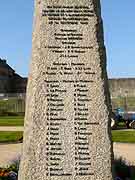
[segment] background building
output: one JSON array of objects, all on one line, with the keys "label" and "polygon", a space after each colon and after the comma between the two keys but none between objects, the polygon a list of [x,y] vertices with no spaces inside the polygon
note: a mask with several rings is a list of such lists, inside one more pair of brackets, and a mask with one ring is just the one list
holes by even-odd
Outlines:
[{"label": "background building", "polygon": [[20,93],[24,93],[26,92],[27,78],[24,78],[17,74],[14,69],[7,64],[6,60],[2,59],[0,59],[0,94]]},{"label": "background building", "polygon": [[112,99],[113,98],[120,97],[120,96],[123,97],[127,96],[130,97],[135,97],[135,78],[120,78],[118,79],[110,79],[109,82],[110,90]]},{"label": "background building", "polygon": [[[8,65],[6,60],[2,59],[0,59],[0,99],[5,98],[12,98],[25,99],[26,90],[27,82],[27,78],[22,77],[16,73],[14,69]],[[109,79],[109,83],[110,91],[112,102],[113,109],[120,107],[124,108],[126,110],[135,111],[135,78],[121,78],[119,79]]]}]

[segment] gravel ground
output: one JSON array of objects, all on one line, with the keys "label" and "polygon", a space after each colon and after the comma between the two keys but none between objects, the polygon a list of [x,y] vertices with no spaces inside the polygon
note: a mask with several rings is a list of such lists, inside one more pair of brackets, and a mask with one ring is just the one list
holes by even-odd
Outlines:
[{"label": "gravel ground", "polygon": [[[22,145],[23,144],[0,144],[0,166],[5,166],[11,162],[13,160],[19,157],[21,153]],[[123,157],[128,162],[132,162],[130,163],[135,165],[135,144],[119,143],[114,143],[114,151],[115,157]]]}]

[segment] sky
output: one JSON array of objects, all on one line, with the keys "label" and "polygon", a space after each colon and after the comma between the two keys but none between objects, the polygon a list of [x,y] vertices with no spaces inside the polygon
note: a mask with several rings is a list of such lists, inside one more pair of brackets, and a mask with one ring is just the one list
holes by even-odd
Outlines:
[{"label": "sky", "polygon": [[[124,0],[126,1],[121,0],[115,1],[117,0],[101,0],[102,8],[102,15],[104,24],[104,28],[105,42],[107,53],[107,64],[108,74],[109,78],[134,77],[135,77],[135,0]],[[16,70],[16,72],[25,77],[28,75],[30,59],[31,59],[32,32],[33,12],[34,0],[15,0],[13,1],[9,0],[1,0],[0,9],[0,58],[7,59],[9,64]]]}]

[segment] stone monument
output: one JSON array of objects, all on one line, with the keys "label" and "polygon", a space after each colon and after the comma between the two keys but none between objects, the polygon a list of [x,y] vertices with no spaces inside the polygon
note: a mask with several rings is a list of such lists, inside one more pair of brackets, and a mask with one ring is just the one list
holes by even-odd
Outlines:
[{"label": "stone monument", "polygon": [[112,147],[110,137],[109,96],[107,82],[106,63],[106,59],[103,35],[103,29],[101,15],[100,0],[35,0],[35,14],[34,21],[33,44],[32,60],[27,93],[27,102],[25,122],[25,127],[23,151],[23,155],[20,168],[19,180],[112,180],[111,164],[112,154]]}]

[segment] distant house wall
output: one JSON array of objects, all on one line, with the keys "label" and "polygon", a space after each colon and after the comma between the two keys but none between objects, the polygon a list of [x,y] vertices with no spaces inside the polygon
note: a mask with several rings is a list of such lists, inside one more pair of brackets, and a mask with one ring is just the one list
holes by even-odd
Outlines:
[{"label": "distant house wall", "polygon": [[9,79],[2,76],[0,76],[0,93],[5,93],[6,92],[7,94],[9,87]]},{"label": "distant house wall", "polygon": [[28,78],[23,78],[20,76],[16,74],[13,78],[12,80],[13,84],[12,91],[14,93],[26,93],[27,79]]},{"label": "distant house wall", "polygon": [[135,97],[135,78],[123,78],[119,79],[110,79],[109,82],[111,96],[112,98],[119,97]]},{"label": "distant house wall", "polygon": [[[26,93],[27,79],[28,78],[24,78],[14,72],[16,71],[14,70],[7,64],[6,60],[0,59],[0,93],[15,93],[13,94],[22,93]],[[112,98],[123,97],[135,97],[135,78],[122,78],[118,79],[110,79],[109,81],[110,93]]]},{"label": "distant house wall", "polygon": [[[111,98],[124,97],[135,97],[135,78],[123,78],[119,79],[109,79],[109,86],[110,90]],[[14,80],[14,92],[17,93],[26,93],[27,79],[28,78],[22,78],[16,77]]]}]

